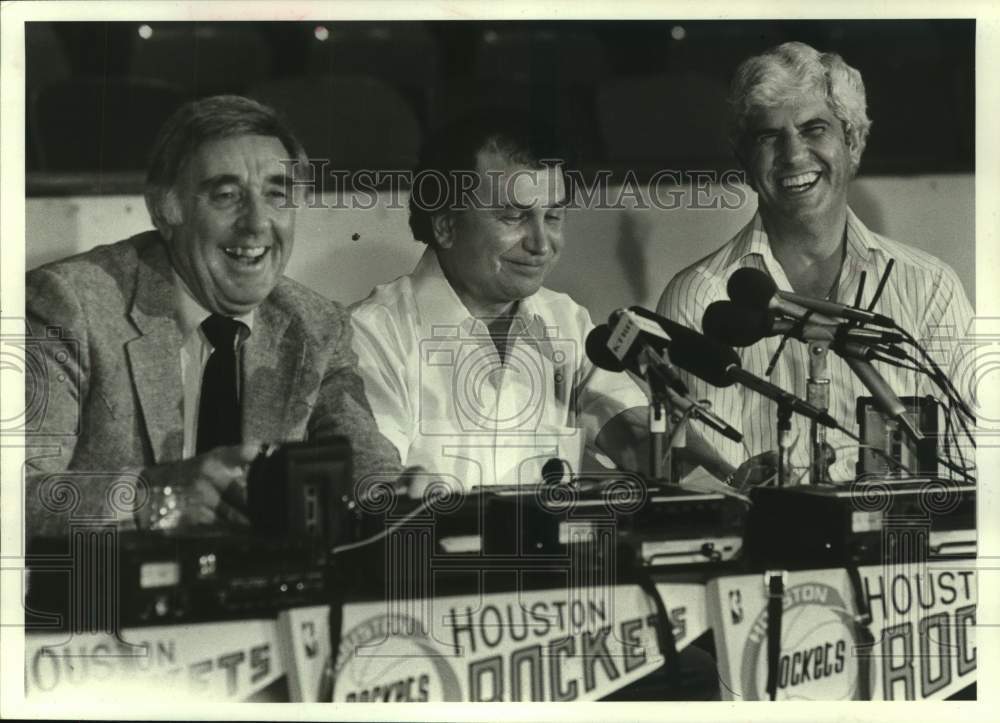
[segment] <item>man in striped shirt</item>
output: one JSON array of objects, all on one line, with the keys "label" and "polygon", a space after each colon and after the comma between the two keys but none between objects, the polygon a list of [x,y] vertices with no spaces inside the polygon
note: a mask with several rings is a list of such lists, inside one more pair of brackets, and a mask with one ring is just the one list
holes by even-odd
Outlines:
[{"label": "man in striped shirt", "polygon": [[[752,187],[759,196],[759,208],[753,219],[722,248],[677,274],[664,291],[657,308],[662,315],[699,330],[706,307],[714,301],[727,299],[727,281],[734,271],[745,266],[769,273],[780,290],[853,305],[863,272],[867,279],[860,305],[867,308],[890,259],[896,263],[874,310],[890,317],[934,351],[932,340],[952,339],[968,330],[973,310],[954,271],[935,257],[869,231],[847,205],[847,188],[858,169],[871,123],[867,117],[864,87],[859,73],[834,53],[821,53],[803,43],[787,43],[745,61],[737,71],[731,89],[731,143]],[[744,433],[742,446],[708,430],[703,433],[726,461],[735,466],[748,457],[777,449],[776,404],[738,385],[721,390],[689,377],[693,394],[711,402],[713,410]],[[856,399],[870,394],[842,359],[829,353],[830,414],[843,426],[856,432]],[[784,348],[769,378],[777,386],[804,398],[809,371],[808,345],[791,340]],[[854,479],[858,445],[832,429],[827,437],[837,456],[829,471],[834,482]],[[923,376],[877,362],[875,366],[899,397],[934,392]],[[740,351],[742,367],[763,377],[781,338],[770,336]],[[792,419],[792,464],[800,480],[809,466],[809,421],[797,415]],[[958,355],[937,353],[939,363],[947,373]]]}]

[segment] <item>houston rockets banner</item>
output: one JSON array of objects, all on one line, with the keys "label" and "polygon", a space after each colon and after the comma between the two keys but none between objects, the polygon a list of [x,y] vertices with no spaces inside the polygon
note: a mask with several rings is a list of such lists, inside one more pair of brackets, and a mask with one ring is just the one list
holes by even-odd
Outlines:
[{"label": "houston rockets banner", "polygon": [[[976,680],[977,653],[974,635],[977,596],[975,571],[970,560],[966,566],[953,562],[860,568],[861,593],[872,615],[870,625],[859,620],[854,591],[845,570],[796,571],[788,573],[783,602],[781,652],[777,670],[777,700],[916,700],[945,698]],[[713,579],[707,589],[709,624],[714,628],[724,700],[766,700],[768,614],[763,574]]]},{"label": "houston rockets banner", "polygon": [[[333,700],[347,702],[462,701],[562,701],[598,699],[655,670],[663,661],[656,640],[657,621],[652,602],[637,586],[578,588],[351,604],[345,606],[339,649],[331,676],[329,670],[328,611],[325,606],[286,612],[280,627],[289,632],[290,690],[305,700],[330,700],[329,681]],[[671,619],[678,648],[682,648],[706,630],[704,585],[674,584],[657,586]]]},{"label": "houston rockets banner", "polygon": [[118,635],[53,633],[25,635],[25,683],[27,697],[45,695],[50,699],[71,701],[106,699],[166,699],[179,695],[226,701],[241,701],[285,674],[285,665],[279,647],[274,620],[240,620],[234,621],[127,629]]}]

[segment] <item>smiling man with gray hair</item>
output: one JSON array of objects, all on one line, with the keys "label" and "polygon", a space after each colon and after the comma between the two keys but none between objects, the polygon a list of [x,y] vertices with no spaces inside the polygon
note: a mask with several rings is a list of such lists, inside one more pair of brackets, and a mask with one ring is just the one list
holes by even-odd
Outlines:
[{"label": "smiling man with gray hair", "polygon": [[[872,124],[867,115],[865,89],[860,73],[835,53],[822,53],[801,42],[788,42],[746,60],[736,71],[730,93],[732,147],[759,201],[757,213],[725,246],[677,274],[664,290],[658,309],[662,314],[694,328],[701,328],[703,312],[710,303],[727,298],[727,281],[736,269],[748,267],[770,274],[779,290],[853,305],[863,273],[868,281],[859,305],[868,307],[890,260],[896,264],[873,310],[890,317],[919,340],[956,335],[966,331],[973,312],[956,273],[938,258],[870,231],[847,205],[848,185],[857,173]],[[691,377],[692,393],[711,402],[715,412],[745,434],[742,447],[709,430],[704,434],[729,463],[736,465],[748,457],[777,449],[776,404],[738,386],[719,390]],[[849,429],[854,428],[856,398],[869,394],[842,359],[830,356],[830,415]],[[783,349],[769,380],[786,390],[805,398],[809,363],[807,345],[792,343]],[[853,479],[857,450],[850,438],[832,431],[827,438],[838,453],[830,474],[836,481]],[[762,377],[781,340],[767,337],[741,351],[742,367]],[[905,371],[879,363],[877,368],[898,395],[930,392],[924,381]],[[799,439],[792,455],[792,467],[808,467],[807,420],[794,418],[792,436]],[[949,358],[942,354],[938,361],[947,371]]]},{"label": "smiling man with gray hair", "polygon": [[302,201],[292,181],[308,158],[289,128],[272,109],[241,96],[215,96],[185,104],[166,122],[154,145],[146,186],[146,201],[155,229],[33,270],[26,277],[26,313],[50,381],[37,430],[27,436],[27,535],[64,534],[72,516],[119,521],[124,528],[167,529],[204,525],[245,526],[245,473],[263,443],[346,436],[351,442],[355,475],[399,473],[398,454],[377,431],[357,373],[347,316],[339,306],[283,275],[294,244],[296,209]]}]

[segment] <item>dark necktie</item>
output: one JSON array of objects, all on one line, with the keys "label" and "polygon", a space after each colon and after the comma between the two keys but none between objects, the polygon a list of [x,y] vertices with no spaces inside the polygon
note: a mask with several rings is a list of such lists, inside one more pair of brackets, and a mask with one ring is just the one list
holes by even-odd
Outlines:
[{"label": "dark necktie", "polygon": [[203,374],[200,396],[196,453],[201,454],[219,446],[236,444],[241,441],[239,404],[237,390],[235,339],[242,323],[231,318],[213,314],[202,323],[201,327],[213,348]]}]

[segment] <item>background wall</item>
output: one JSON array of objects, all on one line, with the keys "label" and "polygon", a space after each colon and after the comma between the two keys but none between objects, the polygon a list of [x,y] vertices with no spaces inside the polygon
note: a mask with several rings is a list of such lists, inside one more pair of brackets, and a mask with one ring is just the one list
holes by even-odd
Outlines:
[{"label": "background wall", "polygon": [[[564,254],[546,286],[569,293],[600,321],[613,309],[632,304],[654,307],[666,283],[679,270],[723,244],[751,217],[757,204],[753,192],[746,190],[746,202],[740,210],[698,210],[683,202],[677,210],[641,209],[607,210],[573,209],[568,216]],[[379,207],[369,210],[327,208],[302,210],[299,215],[296,247],[286,273],[329,298],[348,304],[367,295],[375,284],[387,282],[411,270],[424,247],[410,237],[404,198],[392,209],[387,195],[381,197]],[[872,230],[931,252],[955,268],[973,302],[975,298],[974,175],[967,174],[900,177],[861,177],[852,185],[850,200],[853,209]],[[141,195],[26,198],[26,263],[29,268],[105,243],[113,242],[151,227]],[[335,199],[326,197],[323,205],[334,206]],[[670,189],[662,188],[660,198],[666,198]]]}]

